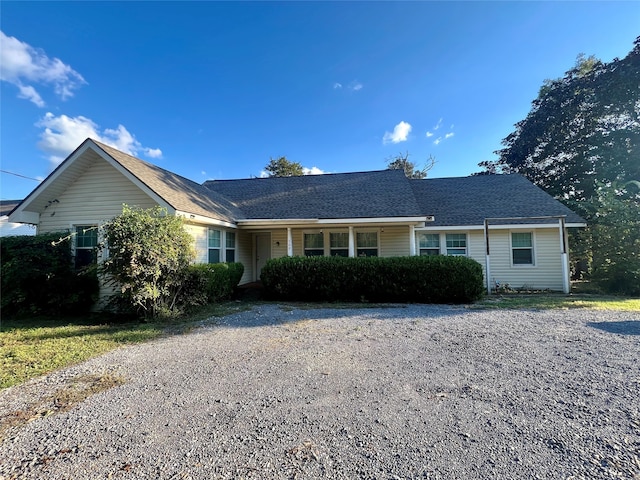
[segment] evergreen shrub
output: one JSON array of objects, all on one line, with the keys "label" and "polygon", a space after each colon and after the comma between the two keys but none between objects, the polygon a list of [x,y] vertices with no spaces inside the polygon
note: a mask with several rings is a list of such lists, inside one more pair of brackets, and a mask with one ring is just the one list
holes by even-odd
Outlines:
[{"label": "evergreen shrub", "polygon": [[300,301],[401,302],[426,303],[468,303],[481,298],[484,292],[482,266],[474,260],[466,257],[441,256],[381,257],[346,258],[337,257],[286,257],[269,260],[260,273],[265,296],[272,299]]}]

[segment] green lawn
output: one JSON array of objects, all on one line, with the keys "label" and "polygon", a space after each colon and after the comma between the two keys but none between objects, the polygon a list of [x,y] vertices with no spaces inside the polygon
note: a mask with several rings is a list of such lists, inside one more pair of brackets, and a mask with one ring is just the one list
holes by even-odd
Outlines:
[{"label": "green lawn", "polygon": [[577,308],[601,310],[632,311],[640,311],[640,299],[595,295],[532,294],[506,294],[504,295],[491,295],[474,304],[474,308],[513,309],[572,309]]}]

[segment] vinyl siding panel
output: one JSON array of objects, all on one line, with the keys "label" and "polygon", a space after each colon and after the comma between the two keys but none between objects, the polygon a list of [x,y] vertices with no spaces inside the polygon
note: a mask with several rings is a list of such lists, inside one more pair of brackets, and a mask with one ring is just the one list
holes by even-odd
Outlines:
[{"label": "vinyl siding panel", "polygon": [[123,204],[145,208],[150,208],[157,205],[150,197],[105,161],[98,161],[92,165],[72,184],[62,194],[57,196],[58,203],[51,204],[40,216],[40,222],[38,226],[38,233],[42,233],[58,231],[67,231],[74,225],[90,225],[101,224],[122,213]]},{"label": "vinyl siding panel", "polygon": [[379,255],[382,257],[389,257],[406,256],[410,255],[409,240],[410,231],[408,226],[401,226],[397,227],[384,227],[383,231],[379,231]]},{"label": "vinyl siding panel", "polygon": [[208,263],[208,228],[207,226],[192,224],[185,224],[184,228],[194,239],[194,246],[196,254],[194,261],[197,263]]},{"label": "vinyl siding panel", "polygon": [[287,256],[287,229],[279,229],[271,231],[272,253],[272,258],[278,258]]},{"label": "vinyl siding panel", "polygon": [[248,283],[252,281],[254,276],[253,253],[253,236],[251,233],[240,231],[236,231],[236,241],[237,249],[236,253],[237,261],[244,265],[244,272],[240,282],[240,284]]},{"label": "vinyl siding panel", "polygon": [[[534,259],[535,265],[512,265],[511,248],[511,230],[490,230],[491,264],[491,280],[492,286],[497,281],[503,285],[507,283],[512,287],[516,288],[524,286],[535,289],[547,289],[561,291],[563,288],[559,230],[552,228],[546,229],[522,230],[512,230],[516,232],[533,231]],[[483,257],[481,263],[485,263]]]}]

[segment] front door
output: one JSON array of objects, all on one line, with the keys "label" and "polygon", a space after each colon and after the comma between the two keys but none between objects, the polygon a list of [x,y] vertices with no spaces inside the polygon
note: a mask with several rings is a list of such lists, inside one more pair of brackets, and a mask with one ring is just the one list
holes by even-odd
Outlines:
[{"label": "front door", "polygon": [[262,268],[265,264],[271,257],[271,233],[259,233],[255,235],[256,241],[256,280],[259,280],[261,271]]}]

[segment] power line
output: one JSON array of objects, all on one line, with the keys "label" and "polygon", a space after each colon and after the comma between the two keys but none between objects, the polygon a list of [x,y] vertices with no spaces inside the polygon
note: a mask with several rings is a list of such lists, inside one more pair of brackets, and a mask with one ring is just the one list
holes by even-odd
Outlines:
[{"label": "power line", "polygon": [[23,178],[40,182],[41,180],[12,172],[0,169],[0,172],[12,175]]}]

